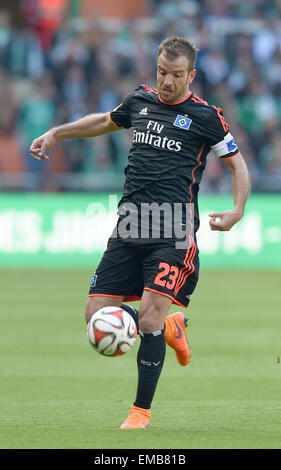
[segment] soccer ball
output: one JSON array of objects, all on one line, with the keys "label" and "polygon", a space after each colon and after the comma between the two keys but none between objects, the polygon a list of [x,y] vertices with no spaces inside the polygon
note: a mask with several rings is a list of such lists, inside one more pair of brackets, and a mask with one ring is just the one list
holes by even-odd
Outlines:
[{"label": "soccer ball", "polygon": [[90,343],[97,352],[106,356],[114,357],[122,355],[128,352],[134,345],[137,335],[137,328],[134,320],[129,313],[121,308],[115,307],[103,307],[93,314],[87,326],[87,333]]}]

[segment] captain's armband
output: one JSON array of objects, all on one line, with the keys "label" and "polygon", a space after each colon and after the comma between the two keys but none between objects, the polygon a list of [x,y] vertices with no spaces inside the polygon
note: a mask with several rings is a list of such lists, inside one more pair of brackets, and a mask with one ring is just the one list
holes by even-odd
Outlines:
[{"label": "captain's armband", "polygon": [[223,140],[212,146],[211,147],[212,151],[214,152],[216,156],[220,158],[224,158],[233,156],[238,153],[238,147],[235,142],[234,138],[230,132],[228,132],[225,136]]}]

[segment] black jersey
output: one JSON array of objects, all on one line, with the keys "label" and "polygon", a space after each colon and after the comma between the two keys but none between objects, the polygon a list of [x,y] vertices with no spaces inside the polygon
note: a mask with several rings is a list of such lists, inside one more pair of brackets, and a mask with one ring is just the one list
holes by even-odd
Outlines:
[{"label": "black jersey", "polygon": [[118,206],[133,202],[139,208],[142,203],[150,204],[155,203],[161,204],[168,203],[173,207],[176,203],[181,203],[184,207],[188,203],[194,203],[194,232],[199,229],[199,218],[197,200],[197,196],[203,171],[206,165],[206,157],[212,148],[219,158],[229,158],[238,154],[238,149],[230,132],[221,109],[210,105],[191,92],[187,98],[182,102],[171,104],[164,103],[161,99],[157,90],[149,88],[145,85],[141,85],[130,93],[121,104],[110,113],[111,119],[116,126],[127,128],[133,127],[132,145],[125,171],[126,178],[122,198]]}]

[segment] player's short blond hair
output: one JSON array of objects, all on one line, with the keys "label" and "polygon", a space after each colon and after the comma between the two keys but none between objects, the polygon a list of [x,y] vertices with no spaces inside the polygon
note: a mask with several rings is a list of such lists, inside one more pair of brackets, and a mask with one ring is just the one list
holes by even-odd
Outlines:
[{"label": "player's short blond hair", "polygon": [[189,70],[193,70],[195,67],[197,58],[197,54],[198,50],[189,40],[184,37],[169,37],[162,41],[158,48],[158,56],[164,52],[168,59],[172,61],[183,55],[187,57],[189,64]]}]

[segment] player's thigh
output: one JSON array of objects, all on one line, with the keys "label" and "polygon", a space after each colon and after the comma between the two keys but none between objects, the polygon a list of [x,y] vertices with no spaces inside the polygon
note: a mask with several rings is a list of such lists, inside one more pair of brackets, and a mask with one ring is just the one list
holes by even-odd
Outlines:
[{"label": "player's thigh", "polygon": [[118,296],[114,297],[110,296],[97,295],[95,296],[88,297],[88,299],[86,303],[85,313],[85,317],[87,324],[90,320],[90,319],[94,313],[100,309],[105,307],[112,306],[120,307],[123,302],[123,296]]},{"label": "player's thigh", "polygon": [[108,245],[94,275],[90,286],[89,295],[93,295],[100,294],[118,296],[126,296],[135,291],[138,284],[143,281],[141,260],[138,248],[130,243],[123,242],[121,239],[109,239]]},{"label": "player's thigh", "polygon": [[143,284],[143,279],[141,261],[137,252],[133,247],[117,239],[110,239],[106,250],[103,255],[102,259],[98,266],[95,274],[92,278],[88,295],[88,299],[86,307],[86,320],[88,321],[95,311],[105,306],[120,306],[124,298],[136,294],[142,290]]},{"label": "player's thigh", "polygon": [[143,293],[140,304],[139,315],[139,328],[143,333],[148,334],[163,329],[165,322],[165,318],[172,302],[171,298],[164,296],[160,293],[156,293],[151,291],[144,290]]},{"label": "player's thigh", "polygon": [[199,266],[198,250],[196,244],[192,243],[187,249],[178,249],[172,245],[155,246],[145,258],[144,263],[144,290],[161,294],[171,299],[174,304],[179,305],[183,307],[187,307],[198,280]]}]

